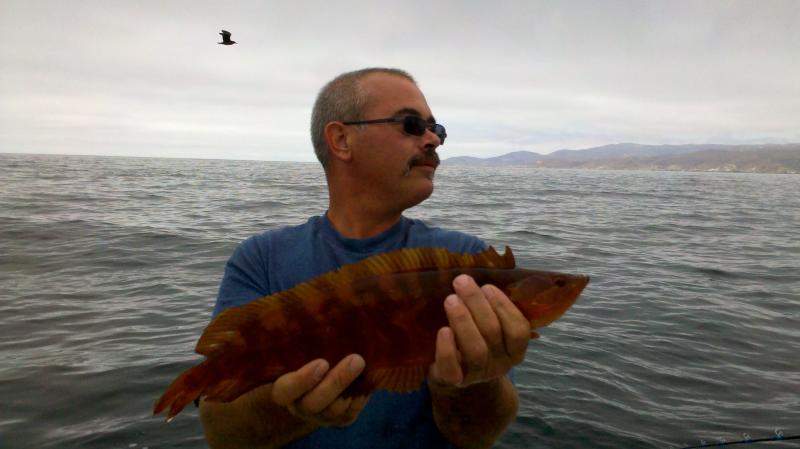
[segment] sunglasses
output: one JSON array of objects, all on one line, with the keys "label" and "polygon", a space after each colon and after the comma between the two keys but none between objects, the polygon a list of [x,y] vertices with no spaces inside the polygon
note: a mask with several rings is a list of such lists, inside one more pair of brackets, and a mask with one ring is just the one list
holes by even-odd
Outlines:
[{"label": "sunglasses", "polygon": [[441,145],[443,145],[447,134],[443,125],[436,123],[430,123],[421,117],[412,115],[408,116],[358,121],[341,122],[345,125],[361,125],[381,123],[402,123],[404,132],[411,135],[422,136],[426,130],[430,130],[438,136]]}]

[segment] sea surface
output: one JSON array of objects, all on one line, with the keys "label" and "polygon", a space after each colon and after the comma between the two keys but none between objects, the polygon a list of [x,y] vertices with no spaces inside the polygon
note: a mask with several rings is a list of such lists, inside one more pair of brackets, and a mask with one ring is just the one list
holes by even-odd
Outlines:
[{"label": "sea surface", "polygon": [[[516,377],[522,401],[519,417],[496,447],[503,448],[662,448],[800,434],[800,175],[466,168],[443,166],[437,172],[435,194],[406,215],[478,235],[496,247],[512,246],[520,266],[591,274],[592,281],[575,307],[532,342]],[[326,210],[327,197],[323,173],[317,164],[239,161],[19,155],[1,154],[0,159],[0,448],[206,448],[195,407],[189,407],[171,423],[151,416],[153,402],[178,373],[200,360],[192,351],[196,340],[208,322],[225,261],[239,241],[262,230],[299,223]],[[798,440],[748,445],[767,449],[800,447]]]}]

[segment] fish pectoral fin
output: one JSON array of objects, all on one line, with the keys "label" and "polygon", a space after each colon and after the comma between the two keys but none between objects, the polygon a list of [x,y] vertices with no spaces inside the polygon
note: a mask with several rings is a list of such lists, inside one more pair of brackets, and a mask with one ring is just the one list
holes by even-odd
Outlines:
[{"label": "fish pectoral fin", "polygon": [[406,393],[418,390],[421,386],[426,374],[426,366],[420,365],[415,366],[409,366],[372,370],[366,374],[367,382],[372,385],[377,389],[382,389],[394,392]]}]

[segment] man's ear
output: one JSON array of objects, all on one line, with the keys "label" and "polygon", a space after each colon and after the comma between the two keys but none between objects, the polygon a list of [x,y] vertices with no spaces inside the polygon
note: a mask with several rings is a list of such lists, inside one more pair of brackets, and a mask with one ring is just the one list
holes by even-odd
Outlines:
[{"label": "man's ear", "polygon": [[331,156],[343,161],[349,161],[352,157],[349,145],[350,142],[348,137],[351,130],[345,125],[338,121],[334,121],[328,123],[325,127],[324,134]]}]

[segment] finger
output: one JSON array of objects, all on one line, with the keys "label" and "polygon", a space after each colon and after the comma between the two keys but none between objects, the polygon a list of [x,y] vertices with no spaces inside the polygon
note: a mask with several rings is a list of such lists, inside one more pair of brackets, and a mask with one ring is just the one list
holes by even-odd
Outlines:
[{"label": "finger", "polygon": [[447,327],[443,327],[437,334],[435,361],[431,368],[431,376],[433,381],[453,385],[459,385],[463,380],[463,375],[459,359],[454,336],[452,330]]},{"label": "finger", "polygon": [[341,394],[361,373],[365,366],[365,362],[363,358],[357,354],[353,354],[341,360],[322,380],[316,387],[300,399],[297,405],[299,410],[305,413],[311,414],[315,414],[319,413],[326,408],[338,398]]},{"label": "finger", "polygon": [[354,423],[357,419],[361,412],[366,406],[371,396],[365,395],[367,396],[359,396],[354,398],[349,408],[345,414],[345,421],[343,421],[343,425],[350,425]]},{"label": "finger", "polygon": [[316,386],[320,381],[328,370],[329,366],[328,362],[321,359],[317,359],[305,365],[296,371],[290,372],[283,375],[274,382],[272,390],[272,397],[274,402],[279,405],[287,406],[301,397]]},{"label": "finger", "polygon": [[334,426],[341,427],[350,425],[355,422],[361,412],[366,405],[370,396],[356,396],[358,397],[338,398],[324,410],[318,414],[309,414],[301,411],[293,404],[288,407],[292,414],[312,423],[322,426]]},{"label": "finger", "polygon": [[348,410],[352,403],[353,398],[349,397],[345,398],[339,397],[318,415],[327,422],[335,424],[342,419],[342,415]]},{"label": "finger", "polygon": [[355,397],[348,412],[355,417],[357,417],[367,404],[370,398],[369,394],[368,395],[360,396]]},{"label": "finger", "polygon": [[369,396],[360,396],[349,398],[348,407],[336,416],[335,420],[333,425],[340,427],[348,426],[354,423],[357,419],[360,413],[366,405],[369,399]]},{"label": "finger", "polygon": [[462,356],[462,361],[465,379],[483,375],[489,359],[489,350],[486,342],[478,329],[468,308],[456,294],[450,294],[445,301],[445,310],[459,350]]},{"label": "finger", "polygon": [[485,296],[485,292],[484,288],[480,288],[470,276],[466,275],[460,275],[455,278],[453,284],[456,293],[462,300],[469,310],[474,321],[478,329],[488,346],[491,352],[496,353],[503,351],[503,335],[500,323],[493,310],[491,305]]},{"label": "finger", "polygon": [[530,322],[525,317],[522,313],[503,292],[495,287],[491,286],[491,292],[487,296],[501,325],[503,332],[505,350],[514,365],[520,363],[524,357],[530,339],[532,334]]}]

